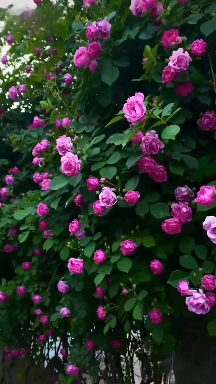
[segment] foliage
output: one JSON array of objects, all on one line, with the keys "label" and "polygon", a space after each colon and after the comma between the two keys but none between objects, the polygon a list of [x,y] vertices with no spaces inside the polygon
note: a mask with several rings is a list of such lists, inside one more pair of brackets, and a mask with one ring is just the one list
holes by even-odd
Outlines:
[{"label": "foliage", "polygon": [[[85,7],[80,0],[71,5],[66,1],[60,0],[54,5],[48,0],[43,0],[32,15],[22,15],[21,20],[7,16],[6,25],[1,37],[2,47],[6,42],[6,36],[13,36],[4,69],[1,74],[1,172],[2,178],[0,223],[1,259],[1,340],[9,349],[32,348],[33,356],[42,343],[47,341],[46,332],[53,328],[52,340],[60,339],[65,349],[69,348],[69,357],[63,361],[97,377],[98,363],[90,349],[103,350],[112,362],[111,356],[128,355],[130,344],[141,362],[147,349],[155,361],[172,352],[179,334],[182,318],[191,318],[206,309],[206,323],[210,335],[216,335],[215,310],[209,295],[200,298],[201,311],[187,302],[195,298],[187,292],[186,306],[180,281],[188,282],[191,289],[215,290],[201,279],[206,275],[215,275],[214,235],[205,232],[201,226],[208,212],[213,216],[215,205],[214,188],[216,184],[215,142],[216,117],[214,111],[216,90],[214,69],[216,64],[214,40],[216,4],[203,0],[195,4],[191,1],[165,1],[159,13],[145,12],[140,16],[132,14],[129,1],[113,0],[100,0],[93,6]],[[83,48],[80,57],[80,47],[89,47],[86,31],[92,23],[107,19],[111,25],[110,38],[105,26],[98,27],[102,50],[100,58],[100,45],[91,55]],[[127,359],[126,372],[117,371],[114,382],[131,382]],[[178,48],[184,48],[182,63],[169,58]],[[214,186],[209,191],[204,189],[204,200],[200,197],[194,198],[202,185]],[[34,312],[40,308],[49,317],[47,325]],[[73,381],[73,373],[67,368],[68,376],[61,379],[65,384]],[[33,295],[40,295],[44,301],[39,305],[35,304]],[[59,280],[64,283],[63,293],[57,287]],[[69,310],[67,317],[63,314],[62,307]],[[194,42],[198,39],[203,39],[197,48]],[[168,37],[164,32],[175,29]]]}]

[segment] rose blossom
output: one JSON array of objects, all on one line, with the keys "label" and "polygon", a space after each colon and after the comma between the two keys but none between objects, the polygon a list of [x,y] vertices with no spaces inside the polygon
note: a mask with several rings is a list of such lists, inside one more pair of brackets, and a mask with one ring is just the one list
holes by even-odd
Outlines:
[{"label": "rose blossom", "polygon": [[100,183],[98,178],[90,176],[87,180],[86,182],[88,190],[92,192],[93,192],[97,191],[100,187]]},{"label": "rose blossom", "polygon": [[197,123],[199,128],[204,131],[211,131],[216,129],[216,115],[214,111],[208,111],[203,114],[203,116],[199,119],[198,119]]},{"label": "rose blossom", "polygon": [[197,56],[199,57],[206,53],[207,49],[207,43],[202,39],[198,39],[196,40],[191,44],[190,49],[191,53],[195,56]]},{"label": "rose blossom", "polygon": [[187,97],[194,91],[194,87],[192,83],[189,80],[188,82],[180,83],[177,84],[175,88],[177,94],[182,97]]},{"label": "rose blossom", "polygon": [[202,288],[204,288],[206,290],[212,291],[216,289],[216,280],[215,276],[208,274],[210,275],[205,275],[202,280],[201,282]]},{"label": "rose blossom", "polygon": [[198,192],[197,195],[196,199],[194,201],[199,204],[204,206],[209,207],[216,201],[216,190],[214,186],[202,186]]},{"label": "rose blossom", "polygon": [[94,252],[93,261],[94,259],[95,264],[99,264],[103,263],[106,259],[107,258],[106,253],[106,252],[102,250],[98,250]]},{"label": "rose blossom", "polygon": [[163,319],[163,315],[158,309],[154,308],[148,313],[148,316],[151,322],[152,323],[156,325],[161,324],[161,323]]},{"label": "rose blossom", "polygon": [[183,202],[187,202],[190,203],[192,201],[194,194],[192,190],[186,185],[181,187],[179,185],[175,191],[175,196],[176,200]]},{"label": "rose blossom", "polygon": [[148,12],[152,10],[156,5],[157,4],[157,0],[131,0],[131,2],[130,9],[133,15],[138,16],[143,16]]},{"label": "rose blossom", "polygon": [[74,63],[76,67],[83,68],[87,68],[89,65],[90,59],[90,55],[86,47],[81,47],[77,49],[74,56]]},{"label": "rose blossom", "polygon": [[182,39],[180,35],[179,36],[179,31],[175,29],[171,29],[164,32],[161,40],[163,45],[164,49],[170,49],[174,45],[180,44],[182,41]]},{"label": "rose blossom", "polygon": [[98,298],[102,299],[104,296],[104,290],[101,286],[97,286],[99,287],[96,287],[95,293]]},{"label": "rose blossom", "polygon": [[18,92],[16,87],[14,86],[12,86],[9,90],[9,99],[10,97],[13,101],[17,101],[18,99]]},{"label": "rose blossom", "polygon": [[7,303],[8,301],[8,295],[5,293],[1,291],[0,292],[0,302],[3,303]]},{"label": "rose blossom", "polygon": [[45,230],[44,233],[44,238],[46,239],[50,239],[54,238],[54,235],[52,231],[50,230]]},{"label": "rose blossom", "polygon": [[43,313],[41,309],[36,309],[34,312],[35,316],[39,317],[43,315]]},{"label": "rose blossom", "polygon": [[71,120],[67,117],[66,117],[62,119],[61,124],[63,128],[68,128],[71,124]]},{"label": "rose blossom", "polygon": [[125,194],[124,199],[128,204],[129,204],[133,205],[138,203],[140,197],[140,193],[136,191],[129,191]]},{"label": "rose blossom", "polygon": [[66,373],[70,375],[75,376],[79,374],[80,370],[78,367],[70,364],[68,365],[67,365],[66,369]]},{"label": "rose blossom", "polygon": [[37,208],[37,212],[38,216],[43,217],[41,216],[45,216],[49,214],[49,209],[48,205],[42,202],[38,204]]},{"label": "rose blossom", "polygon": [[141,143],[144,136],[142,132],[140,130],[131,140],[131,142],[135,145],[137,145]]},{"label": "rose blossom", "polygon": [[123,109],[124,115],[128,122],[133,123],[138,123],[144,121],[146,117],[146,108],[144,102],[144,94],[139,92],[133,96],[128,98],[126,103],[124,104]]},{"label": "rose blossom", "polygon": [[47,337],[44,335],[39,335],[37,339],[38,341],[38,342],[42,343],[46,343],[47,341]]},{"label": "rose blossom", "polygon": [[64,75],[64,80],[65,84],[67,87],[71,85],[73,81],[73,76],[70,74],[68,73]]},{"label": "rose blossom", "polygon": [[13,185],[14,183],[14,177],[11,175],[6,175],[5,178],[5,183],[8,185]]},{"label": "rose blossom", "polygon": [[113,206],[117,203],[117,198],[115,194],[112,190],[111,188],[107,187],[103,187],[101,193],[99,194],[99,198],[100,204],[102,207],[109,208]]},{"label": "rose blossom", "polygon": [[14,249],[13,245],[10,244],[6,244],[4,247],[4,252],[7,253],[11,253],[15,250]]},{"label": "rose blossom", "polygon": [[212,216],[207,216],[205,219],[204,223],[203,221],[203,227],[206,231],[210,230],[212,226],[216,224],[216,217]]},{"label": "rose blossom", "polygon": [[127,239],[129,240],[122,241],[120,244],[120,249],[123,255],[125,256],[129,256],[134,254],[138,246],[137,245],[133,240]]},{"label": "rose blossom", "polygon": [[97,30],[97,38],[101,40],[108,40],[110,37],[111,28],[111,24],[105,19],[102,20],[97,22],[92,22],[94,23],[91,25],[95,25]]},{"label": "rose blossom", "polygon": [[163,142],[160,141],[156,132],[157,131],[151,130],[144,135],[144,136],[142,140],[141,147],[141,149],[144,155],[158,154],[164,147],[164,146]]},{"label": "rose blossom", "polygon": [[160,261],[155,259],[156,260],[152,260],[150,263],[150,268],[151,272],[155,275],[158,275],[162,273],[164,269],[163,265]]},{"label": "rose blossom", "polygon": [[72,221],[69,225],[69,231],[71,234],[75,234],[80,231],[81,227],[80,223],[79,221],[75,219],[75,220]]},{"label": "rose blossom", "polygon": [[182,72],[186,71],[188,69],[189,65],[192,60],[188,52],[186,51],[184,52],[183,48],[179,48],[178,50],[172,52],[172,55],[170,56],[168,65],[172,68],[172,70],[179,73]]},{"label": "rose blossom", "polygon": [[157,164],[155,160],[149,156],[143,156],[137,163],[138,169],[144,173],[148,173],[147,174],[153,171],[157,166]]},{"label": "rose blossom", "polygon": [[79,275],[79,274],[83,274],[84,272],[85,267],[84,262],[82,259],[70,258],[67,265],[69,272]]},{"label": "rose blossom", "polygon": [[52,180],[51,182],[51,179],[45,179],[42,181],[41,188],[42,186],[42,190],[46,191],[50,190]]},{"label": "rose blossom", "polygon": [[69,287],[65,282],[60,280],[57,285],[58,291],[62,293],[67,293],[69,291]]},{"label": "rose blossom", "polygon": [[39,229],[42,231],[44,231],[48,229],[48,221],[44,219],[45,220],[41,220],[39,223]]},{"label": "rose blossom", "polygon": [[32,297],[32,301],[36,304],[37,304],[37,305],[42,303],[43,300],[41,296],[39,295],[35,295]]},{"label": "rose blossom", "polygon": [[82,208],[84,204],[84,199],[82,194],[78,194],[75,198],[74,201],[75,205]]},{"label": "rose blossom", "polygon": [[105,307],[101,306],[99,306],[97,310],[97,314],[99,319],[104,320],[105,320],[105,319],[107,315],[107,311],[106,313]]},{"label": "rose blossom", "polygon": [[53,330],[55,329],[49,329],[46,333],[47,336],[50,337],[54,336],[55,331]]},{"label": "rose blossom", "polygon": [[163,6],[164,5],[158,2],[155,7],[151,10],[151,16],[155,21],[163,11],[164,10]]},{"label": "rose blossom", "polygon": [[31,270],[32,265],[31,262],[23,262],[22,264],[22,268],[27,271],[27,270]]},{"label": "rose blossom", "polygon": [[92,60],[89,65],[89,69],[92,73],[93,72],[98,68],[98,62],[96,60]]},{"label": "rose blossom", "polygon": [[171,68],[171,66],[167,65],[169,66],[167,66],[163,69],[162,76],[162,83],[164,84],[168,84],[174,81],[178,75],[178,73]]},{"label": "rose blossom", "polygon": [[175,203],[171,205],[171,215],[175,218],[179,219],[182,223],[185,223],[192,220],[192,210],[188,205],[188,203],[185,203],[181,202],[179,203]]},{"label": "rose blossom", "polygon": [[17,292],[16,290],[17,294],[17,295],[21,296],[25,295],[26,291],[26,288],[24,286],[20,286],[18,287],[17,288]]},{"label": "rose blossom", "polygon": [[181,233],[182,229],[182,224],[179,219],[175,218],[171,218],[171,219],[164,220],[162,224],[162,228],[165,233],[169,235],[173,235]]},{"label": "rose blossom", "polygon": [[122,346],[122,344],[120,340],[113,340],[111,343],[111,344],[114,349],[120,349]]},{"label": "rose blossom", "polygon": [[95,24],[90,24],[92,25],[88,25],[86,31],[86,35],[89,41],[90,41],[94,40],[98,38],[98,32],[97,28]]},{"label": "rose blossom", "polygon": [[211,307],[215,307],[216,305],[216,295],[211,292],[207,292],[205,293],[207,300],[208,298],[209,304],[210,302]]},{"label": "rose blossom", "polygon": [[47,325],[49,322],[49,317],[47,315],[43,315],[40,319],[40,321],[43,325]]},{"label": "rose blossom", "polygon": [[148,174],[154,181],[160,183],[168,181],[166,180],[168,179],[166,170],[164,166],[163,165],[159,165],[157,164],[155,168],[152,170],[148,172]]},{"label": "rose blossom", "polygon": [[92,340],[89,340],[86,344],[87,349],[90,351],[94,350],[96,347],[96,342]]},{"label": "rose blossom", "polygon": [[64,307],[62,309],[61,307],[60,314],[62,317],[66,317],[66,318],[70,317],[71,312],[68,308]]},{"label": "rose blossom", "polygon": [[192,292],[192,295],[186,298],[186,304],[188,308],[188,310],[199,315],[202,314],[206,314],[211,310],[211,306],[210,302],[206,296],[201,289],[198,291],[196,291]]},{"label": "rose blossom", "polygon": [[102,52],[102,47],[100,42],[98,42],[94,41],[89,44],[87,50],[88,48],[88,52],[91,59],[98,59],[100,56]]},{"label": "rose blossom", "polygon": [[102,206],[101,205],[100,200],[98,200],[94,202],[93,205],[93,210],[96,216],[102,216],[104,215],[106,211],[106,207]]},{"label": "rose blossom", "polygon": [[68,152],[63,156],[61,158],[61,169],[62,173],[69,177],[74,177],[78,175],[80,173],[81,169],[81,162],[78,157],[70,152]]},{"label": "rose blossom", "polygon": [[88,6],[92,6],[96,4],[96,0],[83,0],[83,5],[84,5],[88,7]]},{"label": "rose blossom", "polygon": [[63,358],[67,358],[68,357],[68,353],[67,349],[62,349],[60,350],[60,354],[61,354]]},{"label": "rose blossom", "polygon": [[63,156],[64,155],[72,150],[73,150],[73,144],[71,138],[65,135],[61,136],[56,140],[56,148],[59,154],[59,155]]},{"label": "rose blossom", "polygon": [[78,231],[80,232],[75,233],[75,237],[79,240],[81,240],[85,238],[86,236],[86,232],[83,230]]},{"label": "rose blossom", "polygon": [[179,281],[177,289],[181,296],[187,296],[189,293],[189,285],[187,281],[182,281],[184,280],[180,281]]},{"label": "rose blossom", "polygon": [[14,167],[10,169],[9,168],[9,173],[14,176],[18,175],[20,172],[19,168],[15,166],[16,167]]}]

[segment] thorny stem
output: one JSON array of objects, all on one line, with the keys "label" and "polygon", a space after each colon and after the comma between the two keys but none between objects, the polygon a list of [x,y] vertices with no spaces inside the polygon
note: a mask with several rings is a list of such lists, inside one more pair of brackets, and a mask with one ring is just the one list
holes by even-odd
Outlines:
[{"label": "thorny stem", "polygon": [[210,54],[208,54],[210,66],[212,76],[213,82],[213,88],[216,95],[216,81],[214,72],[213,68]]}]

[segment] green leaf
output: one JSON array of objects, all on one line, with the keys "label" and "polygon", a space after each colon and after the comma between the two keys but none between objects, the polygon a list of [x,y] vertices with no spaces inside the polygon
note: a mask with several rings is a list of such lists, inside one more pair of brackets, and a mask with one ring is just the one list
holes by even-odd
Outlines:
[{"label": "green leaf", "polygon": [[174,105],[174,103],[169,103],[168,106],[167,104],[163,110],[162,114],[162,118],[167,116],[171,115],[172,110]]},{"label": "green leaf", "polygon": [[128,299],[125,303],[124,306],[124,310],[127,311],[129,311],[133,309],[137,301],[137,299],[135,298],[130,298],[132,299]]},{"label": "green leaf", "polygon": [[131,328],[130,324],[128,320],[127,319],[124,325],[124,332],[128,334],[130,333],[131,329]]},{"label": "green leaf", "polygon": [[114,124],[114,123],[123,119],[123,118],[122,114],[120,117],[119,115],[115,117],[104,127],[108,127],[110,125]]},{"label": "green leaf", "polygon": [[61,195],[60,197],[58,197],[51,202],[50,207],[54,209],[56,209],[57,208],[59,203],[61,199]]},{"label": "green leaf", "polygon": [[122,145],[123,139],[124,139],[124,135],[119,133],[117,134],[112,135],[107,139],[106,143],[109,144],[115,144],[116,146],[118,145]]},{"label": "green leaf", "polygon": [[144,197],[144,201],[148,202],[149,203],[153,203],[158,201],[160,197],[160,194],[156,192],[152,191],[151,193],[147,193]]},{"label": "green leaf", "polygon": [[125,272],[128,273],[132,266],[132,262],[130,258],[124,257],[120,259],[117,263],[117,267],[121,272]]},{"label": "green leaf", "polygon": [[43,249],[47,251],[53,247],[54,243],[54,239],[48,239],[44,242],[43,247]]},{"label": "green leaf", "polygon": [[212,273],[214,270],[215,266],[211,261],[207,261],[206,259],[202,265],[203,271],[206,273]]},{"label": "green leaf", "polygon": [[84,255],[87,257],[92,257],[96,247],[96,244],[94,242],[90,242],[84,249]]},{"label": "green leaf", "polygon": [[52,180],[50,189],[55,191],[60,189],[61,188],[65,187],[70,182],[70,178],[63,175],[59,175],[61,176],[54,177]]},{"label": "green leaf", "polygon": [[198,160],[195,158],[189,155],[183,155],[182,158],[185,163],[189,168],[193,169],[197,169],[198,167]]},{"label": "green leaf", "polygon": [[94,171],[99,169],[105,166],[103,165],[106,165],[106,162],[104,161],[100,162],[98,162],[94,164],[91,166],[91,170]]},{"label": "green leaf", "polygon": [[28,207],[28,208],[21,210],[17,210],[13,215],[14,219],[18,220],[22,220],[29,215],[31,215],[35,214],[36,210],[36,208],[34,207]]},{"label": "green leaf", "polygon": [[139,182],[139,175],[137,175],[133,177],[128,180],[125,185],[125,189],[128,191],[135,190]]},{"label": "green leaf", "polygon": [[112,298],[117,295],[119,288],[119,284],[117,283],[111,283],[109,287],[109,294],[110,298]]},{"label": "green leaf", "polygon": [[214,31],[215,33],[216,27],[216,19],[214,16],[211,20],[207,21],[202,24],[201,23],[200,29],[201,33],[205,35],[206,37],[213,33]]},{"label": "green leaf", "polygon": [[149,204],[145,201],[143,200],[141,201],[136,205],[135,210],[136,214],[142,217],[144,217],[149,211]]},{"label": "green leaf", "polygon": [[142,300],[143,299],[147,296],[148,292],[146,290],[143,290],[138,294],[137,298],[138,300]]},{"label": "green leaf", "polygon": [[70,252],[69,248],[64,246],[61,250],[60,252],[60,256],[61,260],[62,260],[66,261],[69,257],[70,256]]},{"label": "green leaf", "polygon": [[170,276],[168,282],[168,284],[172,285],[173,287],[177,288],[178,286],[179,281],[184,280],[188,280],[188,273],[184,271],[178,270],[174,271],[170,274]]},{"label": "green leaf", "polygon": [[162,340],[163,342],[164,335],[164,331],[161,325],[156,325],[158,326],[154,326],[154,328],[152,330],[151,334],[153,339],[156,343],[161,344]]},{"label": "green leaf", "polygon": [[190,269],[194,269],[198,268],[198,265],[194,257],[190,255],[184,255],[180,257],[180,265],[185,268]]},{"label": "green leaf", "polygon": [[210,336],[216,336],[216,319],[214,319],[210,321],[207,325],[208,332]]},{"label": "green leaf", "polygon": [[18,237],[19,242],[21,243],[25,242],[25,241],[27,238],[30,232],[28,231],[24,231],[26,232],[22,232]]},{"label": "green leaf", "polygon": [[115,167],[109,166],[107,167],[101,168],[99,172],[102,178],[103,177],[111,180],[116,174],[117,172],[117,168]]},{"label": "green leaf", "polygon": [[183,166],[174,161],[175,162],[171,162],[169,165],[169,168],[172,173],[175,174],[183,176],[183,175],[186,170],[187,169]]},{"label": "green leaf", "polygon": [[136,153],[132,153],[128,158],[126,164],[126,166],[128,169],[135,165],[137,162],[141,157],[141,156],[140,152]]},{"label": "green leaf", "polygon": [[196,245],[195,242],[192,237],[188,236],[186,236],[182,238],[180,244],[179,243],[179,248],[182,253],[191,253],[191,251],[194,251]]},{"label": "green leaf", "polygon": [[164,203],[160,202],[155,203],[150,206],[150,211],[151,215],[157,219],[161,219],[170,216],[169,209],[168,205]]},{"label": "green leaf", "polygon": [[167,127],[163,130],[161,135],[162,139],[167,140],[175,140],[176,135],[180,132],[180,127],[177,125],[171,125]]},{"label": "green leaf", "polygon": [[134,307],[133,312],[133,318],[136,320],[143,320],[143,312],[141,306],[138,304]]},{"label": "green leaf", "polygon": [[119,75],[119,71],[118,67],[114,66],[110,61],[111,60],[105,60],[105,58],[101,64],[101,77],[102,81],[111,87],[114,82],[118,79]]},{"label": "green leaf", "polygon": [[114,164],[118,162],[121,158],[121,157],[120,153],[116,152],[115,153],[111,155],[109,159],[107,160],[107,164]]},{"label": "green leaf", "polygon": [[103,274],[99,274],[94,278],[94,282],[97,287],[104,279],[105,275]]},{"label": "green leaf", "polygon": [[195,249],[195,252],[198,257],[202,260],[205,260],[207,258],[208,254],[207,248],[203,245],[197,245]]},{"label": "green leaf", "polygon": [[147,235],[149,236],[144,236],[143,241],[143,245],[147,248],[154,247],[156,245],[155,240],[153,236]]}]

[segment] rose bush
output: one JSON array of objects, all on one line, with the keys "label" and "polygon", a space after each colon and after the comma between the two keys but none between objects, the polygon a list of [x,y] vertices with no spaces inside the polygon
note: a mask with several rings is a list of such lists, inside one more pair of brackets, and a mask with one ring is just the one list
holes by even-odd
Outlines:
[{"label": "rose bush", "polygon": [[[160,2],[144,0],[77,1],[72,5],[60,0],[54,5],[50,0],[39,0],[33,16],[23,15],[24,22],[7,17],[1,43],[8,45],[7,59],[1,58],[5,69],[1,74],[1,198],[0,214],[1,240],[1,341],[9,358],[26,354],[37,358],[37,351],[48,341],[60,340],[65,372],[59,379],[63,383],[70,383],[86,370],[93,376],[122,383],[133,382],[133,354],[142,362],[147,350],[154,365],[153,373],[146,367],[142,370],[143,380],[162,380],[156,363],[162,356],[169,356],[176,349],[176,384],[189,384],[195,376],[204,382],[213,383],[214,369],[207,370],[209,348],[216,335],[215,257],[216,221],[214,214],[216,199],[215,132],[216,128],[215,97],[216,92],[214,34],[216,5],[203,0],[197,5],[189,1]],[[196,370],[187,365],[185,340],[194,346],[191,328],[205,337],[204,347],[198,343],[194,349],[198,353],[205,348],[206,356]],[[107,369],[101,373],[95,354],[88,351],[101,350],[105,352]],[[185,363],[184,369],[179,370],[178,363],[179,352]]]}]

